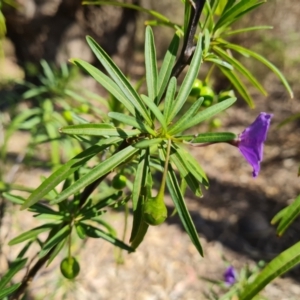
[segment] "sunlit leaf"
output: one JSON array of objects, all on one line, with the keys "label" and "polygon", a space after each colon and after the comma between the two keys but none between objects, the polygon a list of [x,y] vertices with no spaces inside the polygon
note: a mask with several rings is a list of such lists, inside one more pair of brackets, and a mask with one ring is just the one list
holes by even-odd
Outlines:
[{"label": "sunlit leaf", "polygon": [[36,239],[36,238],[39,234],[44,232],[49,231],[54,227],[54,224],[50,223],[49,224],[45,224],[41,226],[34,228],[28,231],[22,233],[18,236],[12,239],[12,240],[7,244],[11,246],[22,242],[28,240]]},{"label": "sunlit leaf", "polygon": [[286,79],[279,69],[269,61],[259,54],[244,47],[229,43],[226,43],[226,47],[227,47],[238,52],[242,54],[245,53],[250,56],[254,58],[262,63],[272,71],[276,74],[283,84],[289,93],[291,98],[293,98],[293,93],[291,88]]},{"label": "sunlit leaf", "polygon": [[154,100],[157,104],[158,86],[158,75],[156,53],[153,34],[151,27],[147,26],[146,28],[145,41],[145,60],[146,78],[148,94],[150,101],[154,102]]},{"label": "sunlit leaf", "polygon": [[140,149],[135,148],[131,146],[127,146],[126,148],[120,151],[114,155],[103,161],[87,173],[80,178],[73,184],[59,194],[57,198],[53,200],[50,204],[56,204],[66,199],[70,196],[73,195],[102,176],[107,174],[110,172],[120,164],[129,159]]},{"label": "sunlit leaf", "polygon": [[87,36],[87,41],[92,50],[96,56],[102,64],[111,77],[122,91],[124,94],[139,113],[145,120],[151,126],[152,121],[149,115],[145,106],[136,90],[131,85],[126,77],[116,65],[113,61],[103,49],[96,42],[93,38]]},{"label": "sunlit leaf", "polygon": [[202,257],[203,255],[203,250],[199,240],[198,234],[185,203],[183,196],[182,196],[180,188],[176,178],[176,175],[170,165],[169,168],[167,176],[167,186],[176,209],[183,225],[183,226],[190,237],[193,243],[200,254]]},{"label": "sunlit leaf", "polygon": [[10,267],[7,273],[5,273],[2,277],[0,281],[0,292],[3,292],[4,287],[9,283],[16,273],[20,271],[25,265],[27,261],[27,258],[21,259],[17,258],[19,259],[17,259],[10,263]]},{"label": "sunlit leaf", "polygon": [[73,125],[63,127],[58,130],[62,133],[73,135],[78,135],[99,136],[108,136],[112,137],[116,136],[119,137],[124,138],[137,135],[140,133],[140,130],[134,129],[133,130],[127,129],[125,130],[121,128],[115,127],[110,124],[103,123],[99,124],[92,124],[91,123],[87,124]]},{"label": "sunlit leaf", "polygon": [[283,234],[287,229],[295,220],[300,214],[300,195],[299,195],[292,204],[282,210],[276,214],[273,218],[271,222],[273,224],[279,223],[277,229],[277,233],[279,236],[283,235]]},{"label": "sunlit leaf", "polygon": [[101,141],[95,145],[85,150],[66,163],[60,168],[53,173],[33,192],[22,206],[21,209],[24,209],[31,206],[40,200],[52,190],[61,182],[67,178],[86,163],[90,159],[108,147],[112,144],[119,142],[122,139],[118,138],[112,138],[106,139]]},{"label": "sunlit leaf", "polygon": [[189,95],[195,80],[197,77],[200,69],[202,54],[202,38],[201,33],[198,38],[198,42],[191,62],[187,73],[184,79],[177,95],[175,99],[174,104],[168,118],[167,123],[173,120],[173,119],[181,109],[184,104],[186,101]]},{"label": "sunlit leaf", "polygon": [[134,252],[134,249],[123,242],[116,238],[110,234],[100,229],[93,226],[82,223],[82,227],[83,226],[87,236],[94,238],[101,238],[120,248],[128,251],[129,252]]},{"label": "sunlit leaf", "polygon": [[158,93],[157,102],[158,104],[161,99],[161,98],[164,93],[166,88],[175,62],[180,40],[178,35],[176,34],[175,34],[166,53],[162,64],[158,75]]},{"label": "sunlit leaf", "polygon": [[223,101],[205,109],[205,110],[201,111],[181,125],[181,127],[175,127],[168,130],[168,133],[174,135],[184,131],[198,124],[224,110],[232,105],[236,100],[236,98],[230,98]]},{"label": "sunlit leaf", "polygon": [[273,280],[281,275],[285,273],[292,268],[300,263],[300,241],[294,245],[281,253],[277,256],[269,263],[267,265],[255,279],[253,282],[244,287],[243,291],[239,298],[241,300],[251,300],[256,295],[268,284]]},{"label": "sunlit leaf", "polygon": [[114,119],[120,122],[134,127],[135,128],[139,129],[140,131],[145,133],[149,133],[155,136],[156,134],[156,132],[149,126],[140,120],[136,118],[120,113],[116,112],[109,112],[108,115],[109,117]]},{"label": "sunlit leaf", "polygon": [[82,60],[78,59],[71,59],[70,61],[83,69],[89,74],[98,82],[110,93],[114,96],[115,99],[122,103],[131,114],[136,115],[134,106],[114,81],[109,77],[95,67],[88,63]]}]

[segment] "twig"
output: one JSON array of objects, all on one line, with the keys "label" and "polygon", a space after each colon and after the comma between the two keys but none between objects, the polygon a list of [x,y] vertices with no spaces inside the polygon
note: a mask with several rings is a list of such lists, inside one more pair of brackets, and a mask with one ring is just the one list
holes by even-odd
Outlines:
[{"label": "twig", "polygon": [[182,48],[181,53],[174,67],[172,72],[172,76],[178,77],[183,70],[190,62],[194,53],[195,48],[194,41],[194,37],[203,8],[204,8],[205,0],[195,0],[191,6],[191,13],[188,25],[184,39],[183,47]]}]

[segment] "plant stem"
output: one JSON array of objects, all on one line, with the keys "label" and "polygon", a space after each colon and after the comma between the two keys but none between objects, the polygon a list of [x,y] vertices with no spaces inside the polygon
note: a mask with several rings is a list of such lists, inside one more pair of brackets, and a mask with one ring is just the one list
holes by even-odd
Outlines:
[{"label": "plant stem", "polygon": [[187,29],[187,33],[184,38],[184,41],[180,56],[179,57],[172,71],[172,76],[178,77],[182,71],[190,62],[194,53],[195,48],[194,41],[194,37],[203,8],[204,8],[205,0],[195,0],[193,5],[191,5],[191,13],[190,18]]},{"label": "plant stem", "polygon": [[171,139],[168,139],[167,149],[166,154],[164,168],[162,180],[160,188],[158,193],[156,197],[159,198],[159,197],[163,197],[165,190],[166,181],[168,169],[169,159],[170,155],[171,143]]}]

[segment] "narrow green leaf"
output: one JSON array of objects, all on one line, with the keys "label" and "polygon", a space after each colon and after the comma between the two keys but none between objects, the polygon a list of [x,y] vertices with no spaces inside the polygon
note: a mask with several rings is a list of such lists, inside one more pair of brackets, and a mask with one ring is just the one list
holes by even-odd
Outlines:
[{"label": "narrow green leaf", "polygon": [[242,54],[245,53],[250,56],[254,58],[262,63],[278,76],[278,77],[281,81],[289,93],[291,98],[293,98],[293,93],[291,88],[286,79],[279,69],[269,61],[262,56],[257,53],[250,50],[241,46],[229,43],[226,43],[226,47],[227,47],[238,52]]},{"label": "narrow green leaf", "polygon": [[204,61],[209,62],[211,62],[222,67],[226,68],[230,70],[232,70],[234,69],[233,66],[224,60],[220,59],[219,57],[212,53],[210,53],[210,54],[204,57]]},{"label": "narrow green leaf", "polygon": [[71,229],[70,225],[67,225],[62,228],[48,240],[46,242],[43,246],[39,254],[39,258],[41,258],[45,256],[52,248],[67,238],[71,233]]},{"label": "narrow green leaf", "polygon": [[281,236],[300,214],[300,195],[299,195],[292,204],[282,210],[274,216],[271,222],[273,224],[275,224],[279,222],[279,224],[277,228],[277,233],[280,237]]},{"label": "narrow green leaf", "polygon": [[208,179],[205,173],[199,164],[199,162],[187,151],[181,146],[180,145],[176,145],[176,150],[180,156],[184,161],[185,162],[185,166],[194,177],[205,186],[207,187],[209,186]]},{"label": "narrow green leaf", "polygon": [[17,288],[22,284],[20,283],[16,283],[18,284],[13,284],[12,286],[5,288],[1,290],[0,291],[0,299],[4,299],[7,295],[8,296],[16,290],[17,290]]},{"label": "narrow green leaf", "polygon": [[0,152],[1,158],[4,159],[6,155],[8,143],[8,141],[10,138],[14,133],[24,122],[26,120],[37,115],[41,114],[42,110],[41,108],[34,108],[32,109],[24,110],[17,115],[12,121],[6,129],[4,140],[1,147]]},{"label": "narrow green leaf", "polygon": [[174,108],[174,99],[176,91],[177,85],[177,81],[176,77],[172,77],[170,80],[167,90],[165,99],[164,112],[163,111],[164,115],[167,125],[170,121],[170,116],[171,112]]},{"label": "narrow green leaf", "polygon": [[115,1],[107,0],[102,1],[98,0],[99,1],[83,1],[83,5],[102,5],[117,6],[132,9],[149,14],[150,15],[157,18],[158,19],[165,22],[170,22],[170,20],[168,19],[163,15],[158,12],[153,10],[147,9],[141,6],[128,3],[119,2]]},{"label": "narrow green leaf", "polygon": [[1,278],[0,283],[0,291],[2,291],[5,286],[9,283],[16,273],[20,271],[25,265],[27,261],[27,258],[23,258],[25,259],[17,259],[13,261],[10,265],[8,272]]},{"label": "narrow green leaf", "polygon": [[142,99],[144,102],[149,108],[159,122],[163,129],[166,131],[167,128],[166,121],[163,115],[156,104],[149,98],[147,96],[143,95],[141,95]]},{"label": "narrow green leaf", "polygon": [[56,171],[49,176],[29,197],[22,206],[21,209],[25,209],[31,206],[40,200],[52,190],[61,182],[67,178],[71,175],[77,170],[81,167],[90,159],[111,145],[120,141],[122,139],[114,137],[116,138],[112,138],[106,139],[101,141],[95,145],[85,150],[66,163]]},{"label": "narrow green leaf", "polygon": [[262,4],[266,2],[266,1],[257,2],[257,0],[250,0],[246,1],[240,1],[229,9],[226,10],[221,16],[217,22],[214,27],[214,32],[219,28],[223,26],[231,24],[241,17],[243,15],[248,11],[254,9]]},{"label": "narrow green leaf", "polygon": [[88,236],[94,238],[101,238],[120,248],[129,252],[134,252],[134,249],[126,244],[120,240],[109,234],[100,229],[93,226],[82,223],[82,225],[84,228],[87,235]]},{"label": "narrow green leaf", "polygon": [[200,69],[202,54],[202,38],[201,33],[198,38],[198,41],[190,66],[186,75],[179,90],[178,94],[175,100],[175,103],[171,112],[169,116],[168,121],[172,121],[173,119],[181,109],[188,97],[192,88],[194,81],[197,77]]},{"label": "narrow green leaf", "polygon": [[75,226],[76,232],[80,239],[84,239],[86,238],[86,234],[84,228],[81,224],[81,222],[77,223],[75,223]]},{"label": "narrow green leaf", "polygon": [[295,113],[297,114],[294,114],[284,120],[278,124],[277,128],[279,128],[289,123],[298,119],[300,119],[300,113]]},{"label": "narrow green leaf", "polygon": [[211,40],[211,36],[209,30],[206,28],[205,27],[204,34],[204,43],[203,56],[206,57],[208,55],[209,51],[211,44],[210,46]]},{"label": "narrow green leaf", "polygon": [[139,142],[136,143],[132,145],[133,147],[141,149],[148,148],[152,146],[160,144],[164,139],[160,138],[155,138],[151,139],[144,139]]},{"label": "narrow green leaf", "polygon": [[266,96],[267,94],[266,90],[263,87],[256,79],[251,73],[251,72],[242,65],[239,61],[227,54],[227,52],[217,46],[214,46],[213,49],[215,52],[226,60],[231,64],[233,65],[236,70],[237,70],[249,80],[252,84],[255,87],[264,95]]},{"label": "narrow green leaf", "polygon": [[153,123],[150,117],[144,104],[136,91],[129,82],[126,77],[121,71],[115,64],[105,51],[101,47],[101,46],[97,44],[95,40],[90,37],[87,37],[87,41],[92,50],[96,56],[102,64],[106,70],[124,94],[139,113],[145,120],[150,126]]},{"label": "narrow green leaf", "polygon": [[231,141],[237,138],[237,135],[233,133],[229,132],[211,132],[207,133],[201,134],[196,135],[194,139],[191,140],[191,143],[205,143],[218,142],[222,142]]},{"label": "narrow green leaf", "polygon": [[150,101],[157,103],[158,87],[158,75],[156,57],[156,51],[155,47],[153,34],[152,30],[150,26],[146,26],[145,43],[145,58],[146,78],[148,94]]},{"label": "narrow green leaf", "polygon": [[268,284],[273,280],[281,275],[285,273],[292,268],[300,263],[300,241],[274,258],[261,272],[255,279],[253,282],[246,286],[243,291],[239,298],[241,300],[251,300],[256,295]]},{"label": "narrow green leaf", "polygon": [[143,219],[142,214],[141,214],[138,219],[137,215],[139,214],[139,210],[136,210],[133,215],[134,215],[134,219],[133,228],[132,230],[135,229],[135,231],[132,231],[130,240],[131,244],[131,246],[133,249],[137,249],[144,239],[145,236],[148,230],[149,226]]},{"label": "narrow green leaf", "polygon": [[78,59],[72,59],[69,61],[80,67],[93,77],[96,81],[100,83],[107,91],[113,95],[115,99],[122,103],[128,110],[132,115],[135,115],[135,110],[134,106],[124,94],[118,86],[112,79],[96,68],[90,64],[82,60]]},{"label": "narrow green leaf", "polygon": [[183,225],[183,226],[190,237],[191,240],[200,254],[202,257],[203,255],[203,250],[199,240],[198,234],[185,203],[183,196],[182,196],[178,181],[177,182],[176,176],[171,166],[169,164],[169,168],[167,176],[167,186],[176,209]]},{"label": "narrow green leaf", "polygon": [[126,148],[120,151],[114,155],[105,160],[99,164],[79,179],[72,185],[66,189],[61,192],[57,198],[53,200],[50,204],[56,204],[66,199],[70,196],[78,192],[83,188],[90,184],[102,176],[103,176],[110,172],[123,162],[131,158],[139,149],[135,148],[131,146],[127,146]]},{"label": "narrow green leaf", "polygon": [[183,181],[186,182],[194,194],[198,197],[203,197],[202,192],[200,186],[200,182],[196,180],[196,179],[190,172],[187,168],[186,165],[184,158],[180,156],[176,150],[175,148],[173,152],[170,156],[171,160],[175,165],[178,170]]},{"label": "narrow green leaf", "polygon": [[232,105],[236,100],[236,98],[229,98],[206,109],[198,113],[193,117],[188,120],[180,127],[173,129],[172,127],[168,132],[168,133],[174,135],[184,131],[196,125],[226,109]]},{"label": "narrow green leaf", "polygon": [[137,168],[133,185],[132,196],[132,204],[133,210],[134,212],[137,208],[138,202],[141,192],[142,188],[145,186],[146,182],[146,178],[148,173],[149,167],[149,148],[141,150],[140,154],[139,161]]},{"label": "narrow green leaf", "polygon": [[44,73],[49,81],[50,81],[50,83],[54,84],[56,80],[55,74],[53,72],[49,65],[45,60],[41,60],[41,62],[40,62],[42,66]]},{"label": "narrow green leaf", "polygon": [[51,254],[49,258],[46,266],[48,267],[50,264],[63,248],[63,247],[65,244],[67,240],[66,238],[62,240],[55,246],[55,248]]},{"label": "narrow green leaf", "polygon": [[255,106],[253,100],[248,91],[246,87],[242,82],[238,76],[234,71],[235,70],[229,70],[223,67],[219,66],[220,69],[224,75],[228,78],[235,88],[243,98],[249,106],[250,108],[254,108]]},{"label": "narrow green leaf", "polygon": [[156,132],[150,127],[146,124],[140,120],[136,118],[120,113],[116,112],[109,112],[108,115],[109,117],[114,119],[120,122],[134,127],[135,128],[139,129],[140,131],[145,133],[149,133],[155,136],[156,134]]},{"label": "narrow green leaf", "polygon": [[55,214],[50,214],[41,213],[34,215],[35,218],[39,220],[46,220],[61,221],[66,218],[65,217],[65,216],[59,213]]},{"label": "narrow green leaf", "polygon": [[124,130],[121,128],[115,127],[110,124],[103,123],[99,124],[92,124],[88,124],[72,125],[63,127],[59,129],[59,131],[66,134],[75,135],[79,135],[100,136],[107,136],[111,137],[118,136],[116,137],[126,138],[132,136],[138,135],[140,132],[140,130],[127,130],[129,129]]},{"label": "narrow green leaf", "polygon": [[105,228],[111,236],[115,237],[117,236],[117,232],[116,231],[108,222],[104,221],[102,216],[100,216],[98,217],[92,218],[91,220],[96,222]]},{"label": "narrow green leaf", "polygon": [[180,40],[178,35],[176,34],[175,34],[166,53],[162,64],[158,75],[158,92],[157,103],[159,103],[164,93],[166,88],[169,81],[170,76],[175,62]]},{"label": "narrow green leaf", "polygon": [[35,228],[28,231],[24,232],[18,236],[12,239],[12,240],[7,244],[11,246],[22,242],[28,240],[36,239],[36,238],[40,233],[45,232],[51,230],[54,226],[54,224],[50,223],[49,224],[45,224],[41,226]]},{"label": "narrow green leaf", "polygon": [[236,34],[243,33],[251,31],[262,30],[269,29],[273,29],[273,26],[265,26],[261,25],[259,26],[255,26],[243,28],[235,30],[226,31],[224,34],[225,35],[232,35]]},{"label": "narrow green leaf", "polygon": [[198,99],[197,99],[187,111],[185,114],[183,114],[181,118],[179,118],[173,126],[172,125],[168,131],[169,134],[173,134],[171,133],[172,131],[176,132],[177,130],[181,130],[181,127],[187,122],[197,113],[203,102],[204,98],[202,97]]}]

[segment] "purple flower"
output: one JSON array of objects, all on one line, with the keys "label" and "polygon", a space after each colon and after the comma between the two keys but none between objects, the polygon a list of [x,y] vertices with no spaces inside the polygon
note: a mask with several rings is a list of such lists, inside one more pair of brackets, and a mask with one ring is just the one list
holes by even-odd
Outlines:
[{"label": "purple flower", "polygon": [[253,168],[253,177],[257,176],[260,170],[260,163],[263,157],[263,144],[267,136],[267,132],[269,128],[271,119],[273,115],[263,112],[261,112],[254,122],[241,133],[238,138],[237,145],[239,149],[245,158],[248,162]]},{"label": "purple flower", "polygon": [[225,284],[230,286],[234,284],[236,282],[237,276],[236,272],[233,266],[229,266],[225,271],[224,274],[224,278]]}]

